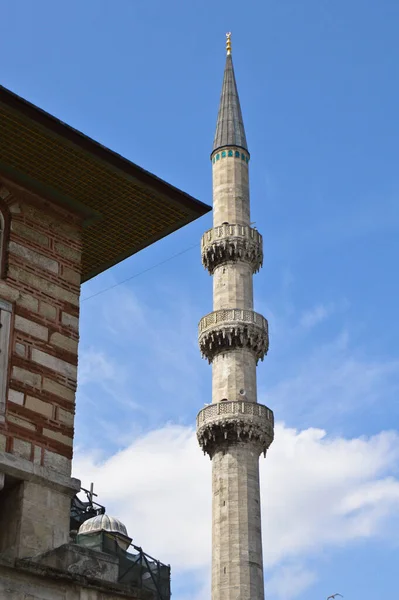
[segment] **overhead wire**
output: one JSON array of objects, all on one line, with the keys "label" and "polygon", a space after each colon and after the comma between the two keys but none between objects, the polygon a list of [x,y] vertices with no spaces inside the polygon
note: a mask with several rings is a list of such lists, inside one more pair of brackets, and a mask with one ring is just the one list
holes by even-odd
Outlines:
[{"label": "overhead wire", "polygon": [[101,290],[84,298],[80,301],[83,302],[98,296],[109,291],[134,279],[162,265],[182,255],[195,248],[199,247],[199,242],[177,253],[137,273],[136,273],[129,277],[108,287]]}]

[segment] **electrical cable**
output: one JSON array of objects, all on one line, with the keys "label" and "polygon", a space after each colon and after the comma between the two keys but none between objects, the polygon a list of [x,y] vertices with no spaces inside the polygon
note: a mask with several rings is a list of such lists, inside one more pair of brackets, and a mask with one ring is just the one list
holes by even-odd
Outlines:
[{"label": "electrical cable", "polygon": [[137,277],[150,271],[155,268],[164,264],[174,259],[199,246],[199,244],[197,243],[157,263],[123,280],[113,285],[108,287],[82,299],[81,302],[83,302],[93,298],[113,289]]}]

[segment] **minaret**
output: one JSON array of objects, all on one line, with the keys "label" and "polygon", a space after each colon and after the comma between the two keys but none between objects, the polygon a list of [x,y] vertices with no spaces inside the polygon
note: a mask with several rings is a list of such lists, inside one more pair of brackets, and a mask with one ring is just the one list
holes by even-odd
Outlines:
[{"label": "minaret", "polygon": [[263,259],[262,237],[250,223],[249,180],[249,155],[231,56],[231,34],[227,34],[227,56],[215,137],[211,157],[213,173],[213,227],[202,236],[202,263],[213,277],[213,312],[202,318],[199,324],[199,343],[202,355],[212,364],[212,402],[200,411],[197,417],[197,436],[202,449],[212,459],[212,600],[264,600],[259,470],[259,455],[266,452],[273,439],[273,412],[257,402],[256,367],[258,361],[263,359],[268,349],[268,325],[265,317],[253,311],[253,275],[261,268]]}]

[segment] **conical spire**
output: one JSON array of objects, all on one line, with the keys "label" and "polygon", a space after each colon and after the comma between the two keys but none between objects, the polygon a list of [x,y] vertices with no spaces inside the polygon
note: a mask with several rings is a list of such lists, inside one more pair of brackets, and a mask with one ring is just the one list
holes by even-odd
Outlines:
[{"label": "conical spire", "polygon": [[248,151],[246,138],[239,98],[237,88],[234,71],[231,53],[231,34],[226,34],[227,40],[226,46],[227,52],[226,63],[216,129],[213,147],[213,152],[219,148],[225,146],[238,146]]}]

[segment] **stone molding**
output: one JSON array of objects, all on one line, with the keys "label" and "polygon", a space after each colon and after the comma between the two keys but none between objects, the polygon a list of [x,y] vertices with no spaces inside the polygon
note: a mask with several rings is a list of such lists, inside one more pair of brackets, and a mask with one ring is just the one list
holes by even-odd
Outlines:
[{"label": "stone molding", "polygon": [[239,348],[248,348],[254,353],[257,362],[263,359],[269,348],[268,327],[267,320],[261,315],[251,310],[232,308],[230,309],[223,309],[210,313],[201,319],[199,323],[199,344],[202,355],[210,364],[216,354],[229,350]]},{"label": "stone molding", "polygon": [[202,263],[209,273],[213,274],[216,267],[229,262],[245,261],[251,265],[253,273],[258,272],[262,266],[263,262],[263,240],[261,234],[255,229],[248,226],[237,224],[225,224],[212,228],[204,233],[201,240],[201,247]]},{"label": "stone molding", "polygon": [[274,416],[272,411],[264,405],[246,401],[223,401],[206,406],[197,414],[197,439],[204,453],[208,454],[211,458],[216,451],[227,447],[232,444],[251,442],[261,452],[265,454],[274,437]]}]

